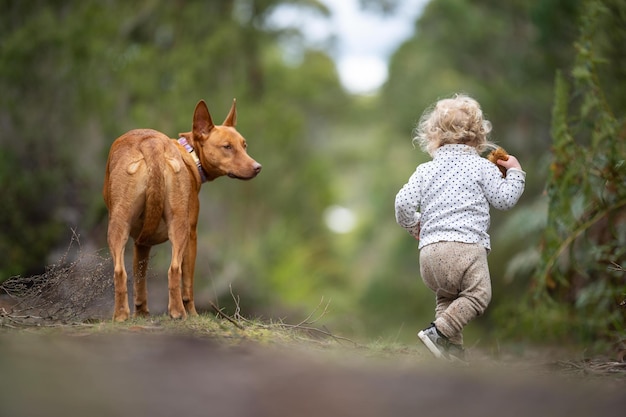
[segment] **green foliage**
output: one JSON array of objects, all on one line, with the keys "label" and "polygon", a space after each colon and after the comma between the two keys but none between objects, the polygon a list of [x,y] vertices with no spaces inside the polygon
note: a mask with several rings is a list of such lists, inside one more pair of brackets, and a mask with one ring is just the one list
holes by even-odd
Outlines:
[{"label": "green foliage", "polygon": [[0,281],[16,273],[30,273],[42,271],[49,252],[60,240],[69,237],[69,229],[62,227],[65,222],[75,220],[82,205],[75,188],[81,186],[82,182],[71,160],[75,155],[71,144],[78,132],[72,129],[78,118],[73,111],[81,100],[77,92],[82,67],[68,64],[86,53],[86,46],[79,41],[81,37],[72,25],[59,25],[58,20],[66,9],[58,3],[39,2],[31,9],[20,2],[2,2],[0,6],[2,43],[0,49],[0,112],[2,119],[0,179],[4,200],[0,223],[3,232],[0,241],[0,249],[6,256],[0,258]]},{"label": "green foliage", "polygon": [[[548,179],[547,192],[549,200],[547,225],[543,233],[539,268],[528,303],[532,308],[523,314],[532,319],[536,337],[550,334],[552,340],[559,340],[559,328],[571,329],[570,337],[578,341],[591,341],[625,330],[626,315],[619,305],[626,295],[626,284],[624,273],[610,268],[612,262],[624,266],[626,262],[626,156],[626,114],[623,107],[612,108],[599,79],[603,67],[615,65],[607,58],[612,50],[623,46],[599,43],[614,26],[623,27],[626,8],[621,7],[621,14],[613,15],[607,5],[613,2],[588,1],[582,15],[581,33],[576,45],[577,57],[571,73],[573,90],[563,74],[557,73],[552,123],[553,158]],[[544,318],[534,313],[545,310],[545,305],[553,311]],[[613,94],[616,103],[622,101]]]},{"label": "green foliage", "polygon": [[7,198],[3,201],[3,208],[0,212],[0,228],[4,231],[0,235],[0,250],[3,254],[0,266],[0,276],[5,277],[31,271],[24,271],[24,265],[35,266],[41,265],[41,261],[46,258],[50,247],[56,240],[61,232],[61,222],[55,217],[55,213],[48,211],[48,206],[37,201],[58,202],[58,197],[53,190],[58,187],[58,179],[53,172],[42,178],[30,171],[24,171],[24,167],[28,166],[29,159],[25,158],[24,165],[20,165],[14,157],[5,150],[0,156],[0,186]]}]

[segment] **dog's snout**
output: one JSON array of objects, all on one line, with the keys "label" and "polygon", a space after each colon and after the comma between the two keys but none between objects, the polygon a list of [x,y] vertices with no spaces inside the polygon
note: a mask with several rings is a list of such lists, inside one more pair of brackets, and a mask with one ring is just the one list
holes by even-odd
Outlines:
[{"label": "dog's snout", "polygon": [[255,162],[253,166],[253,171],[254,169],[255,174],[259,174],[260,173],[262,169],[262,165],[257,162]]}]

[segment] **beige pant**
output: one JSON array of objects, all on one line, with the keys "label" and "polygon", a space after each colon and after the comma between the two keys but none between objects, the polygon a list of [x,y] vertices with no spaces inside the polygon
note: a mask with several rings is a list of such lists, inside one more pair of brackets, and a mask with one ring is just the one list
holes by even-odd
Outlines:
[{"label": "beige pant", "polygon": [[455,242],[440,242],[424,246],[420,251],[420,272],[424,282],[436,295],[435,327],[453,343],[463,345],[462,331],[469,321],[483,314],[491,299],[492,291],[487,259],[487,251],[481,244],[471,244]]}]

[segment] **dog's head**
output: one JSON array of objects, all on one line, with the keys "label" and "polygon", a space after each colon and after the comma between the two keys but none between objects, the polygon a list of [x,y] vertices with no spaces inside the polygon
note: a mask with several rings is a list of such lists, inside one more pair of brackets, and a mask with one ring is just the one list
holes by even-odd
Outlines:
[{"label": "dog's head", "polygon": [[205,102],[201,100],[197,104],[194,112],[192,132],[180,134],[191,142],[209,179],[212,180],[220,176],[226,176],[237,179],[248,180],[256,177],[263,167],[247,154],[247,146],[246,141],[236,129],[236,103],[235,99],[223,124],[218,126],[214,124]]}]

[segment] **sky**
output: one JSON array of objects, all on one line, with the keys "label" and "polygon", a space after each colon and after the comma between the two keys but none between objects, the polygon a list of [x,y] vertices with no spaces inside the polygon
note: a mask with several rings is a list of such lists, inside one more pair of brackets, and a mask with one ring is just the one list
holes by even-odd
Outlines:
[{"label": "sky", "polygon": [[322,0],[331,11],[332,15],[328,18],[302,13],[302,10],[285,8],[276,12],[274,18],[277,25],[293,26],[301,28],[307,39],[313,45],[327,44],[334,39],[334,44],[328,51],[336,63],[342,85],[350,92],[356,94],[368,94],[374,92],[386,81],[388,59],[399,45],[413,34],[415,20],[429,0],[403,0],[398,9],[392,16],[384,17],[372,12],[361,11],[358,0]]}]

